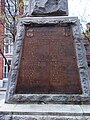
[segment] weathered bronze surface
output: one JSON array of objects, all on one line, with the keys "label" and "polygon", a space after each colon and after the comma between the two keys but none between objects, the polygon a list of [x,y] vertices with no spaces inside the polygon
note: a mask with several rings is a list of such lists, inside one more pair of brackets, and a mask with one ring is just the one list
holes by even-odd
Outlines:
[{"label": "weathered bronze surface", "polygon": [[70,26],[62,26],[64,27],[58,26],[50,26],[42,27],[44,26],[33,27],[27,26],[26,28],[26,32],[24,42],[23,40],[23,45],[20,63],[19,71],[17,80],[17,84],[15,93],[32,94],[30,93],[34,94],[38,93],[43,94],[81,94],[82,92],[80,81],[79,70],[78,72],[76,53],[74,43],[72,35],[72,31]]}]

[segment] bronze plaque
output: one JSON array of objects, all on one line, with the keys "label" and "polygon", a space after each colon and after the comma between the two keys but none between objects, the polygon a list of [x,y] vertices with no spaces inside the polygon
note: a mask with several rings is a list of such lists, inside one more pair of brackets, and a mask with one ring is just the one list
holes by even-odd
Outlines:
[{"label": "bronze plaque", "polygon": [[79,71],[77,65],[77,60],[75,46],[74,41],[72,35],[72,30],[70,26],[45,26],[47,27],[41,26],[34,27],[28,26],[26,26],[26,29],[25,38],[23,42],[22,52],[21,57],[20,63],[18,76],[17,80],[17,84],[15,93],[17,94],[21,93],[26,94],[38,94],[36,93],[43,94],[81,94],[82,92],[81,86],[80,79]]}]

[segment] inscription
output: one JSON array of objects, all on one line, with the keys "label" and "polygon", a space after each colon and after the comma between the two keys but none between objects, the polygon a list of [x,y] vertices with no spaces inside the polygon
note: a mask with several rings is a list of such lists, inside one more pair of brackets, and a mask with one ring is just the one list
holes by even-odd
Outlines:
[{"label": "inscription", "polygon": [[64,27],[55,27],[51,26],[53,27],[33,27],[27,30],[26,29],[26,33],[23,45],[22,54],[19,71],[18,80],[16,88],[16,93],[30,94],[31,93],[36,94],[34,93],[47,94],[58,94],[56,93],[65,94],[78,94],[82,93],[79,73],[77,65],[76,51],[75,50],[74,43],[72,35],[72,31],[69,25],[69,29],[68,26]]}]

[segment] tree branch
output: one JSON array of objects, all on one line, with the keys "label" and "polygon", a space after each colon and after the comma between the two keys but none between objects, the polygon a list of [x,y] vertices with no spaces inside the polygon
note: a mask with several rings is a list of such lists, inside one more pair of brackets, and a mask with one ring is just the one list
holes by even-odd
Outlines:
[{"label": "tree branch", "polygon": [[5,26],[1,19],[0,20],[0,24],[4,25],[3,26],[4,28]]},{"label": "tree branch", "polygon": [[10,70],[10,66],[9,63],[8,63],[6,58],[1,49],[0,48],[0,53],[4,59],[6,64],[7,64],[8,68],[8,70]]},{"label": "tree branch", "polygon": [[6,1],[8,5],[8,11],[12,18],[14,17],[11,12],[10,9],[10,5],[8,0],[6,0]]},{"label": "tree branch", "polygon": [[5,11],[4,10],[5,17],[8,22],[8,23],[12,24],[9,19],[8,16],[7,16]]}]

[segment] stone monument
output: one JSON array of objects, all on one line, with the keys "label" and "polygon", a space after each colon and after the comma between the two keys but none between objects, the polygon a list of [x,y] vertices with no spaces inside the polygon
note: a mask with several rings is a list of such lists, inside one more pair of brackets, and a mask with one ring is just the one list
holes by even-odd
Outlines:
[{"label": "stone monument", "polygon": [[29,3],[27,15],[32,16],[64,16],[68,15],[68,4],[67,0],[41,0],[43,1],[39,0],[30,0]]},{"label": "stone monument", "polygon": [[9,82],[6,97],[6,103],[54,103],[65,103],[69,104],[73,103],[78,104],[90,103],[90,86],[88,72],[88,68],[86,60],[85,52],[84,47],[82,41],[82,36],[80,30],[80,23],[77,17],[68,17],[68,4],[67,0],[30,0],[26,15],[26,17],[21,18],[18,23],[17,28],[16,42],[15,42],[13,59],[12,64],[11,70],[9,78]]}]

